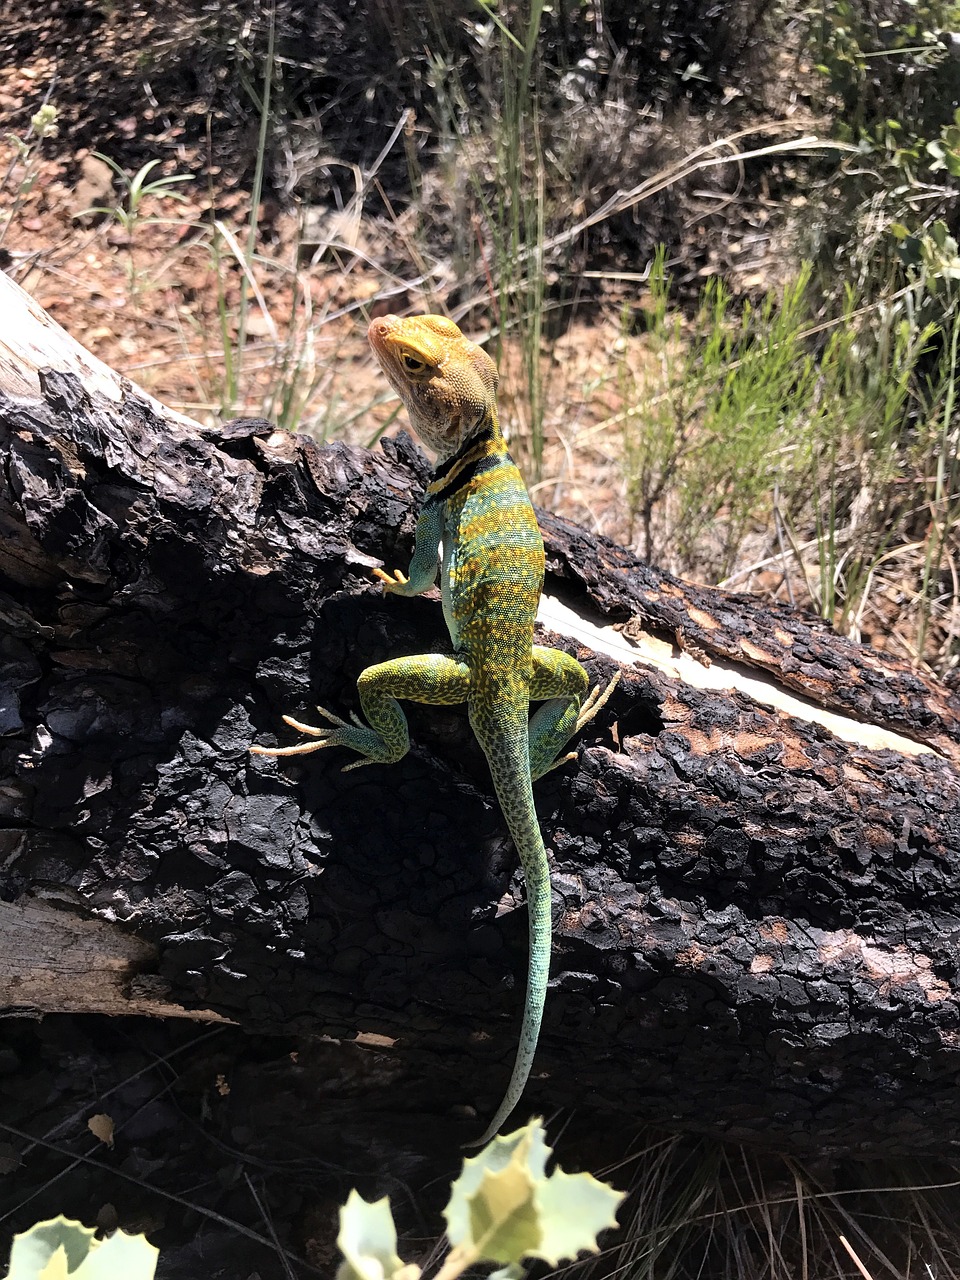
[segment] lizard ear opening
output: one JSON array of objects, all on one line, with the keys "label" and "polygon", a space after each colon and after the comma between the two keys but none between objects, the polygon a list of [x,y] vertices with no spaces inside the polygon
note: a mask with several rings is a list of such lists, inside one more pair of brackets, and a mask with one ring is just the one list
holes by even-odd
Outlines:
[{"label": "lizard ear opening", "polygon": [[464,438],[463,424],[465,415],[462,413],[452,414],[444,418],[439,419],[436,423],[437,433],[447,444],[459,447]]}]

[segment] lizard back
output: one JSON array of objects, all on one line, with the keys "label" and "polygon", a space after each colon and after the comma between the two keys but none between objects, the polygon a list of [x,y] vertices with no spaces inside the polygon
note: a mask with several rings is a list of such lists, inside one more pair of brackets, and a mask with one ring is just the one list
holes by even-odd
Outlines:
[{"label": "lizard back", "polygon": [[444,550],[441,589],[452,642],[470,665],[473,690],[479,698],[484,691],[526,701],[532,669],[533,628],[544,575],[544,544],[522,476],[499,438],[477,440],[437,472],[428,492],[428,501],[444,501]]}]

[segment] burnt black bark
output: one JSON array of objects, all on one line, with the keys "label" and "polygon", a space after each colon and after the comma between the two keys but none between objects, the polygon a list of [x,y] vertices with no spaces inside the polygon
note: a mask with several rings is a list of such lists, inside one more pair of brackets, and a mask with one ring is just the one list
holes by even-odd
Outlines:
[{"label": "burnt black bark", "polygon": [[[462,711],[410,708],[413,750],[400,765],[345,773],[335,751],[283,762],[248,755],[251,742],[293,741],[280,712],[310,720],[315,702],[342,713],[358,707],[355,678],[370,663],[444,644],[439,600],[382,598],[370,568],[406,566],[427,463],[405,436],[378,452],[315,444],[252,420],[210,431],[165,421],[131,392],[120,406],[86,392],[72,375],[48,374],[42,403],[0,399],[0,645],[1,899],[46,896],[131,931],[155,948],[139,978],[170,1003],[218,1012],[253,1031],[367,1040],[371,1083],[397,1112],[472,1104],[484,1118],[499,1099],[516,1046],[526,958],[526,916],[516,859]],[[555,958],[543,1036],[526,1103],[702,1130],[795,1152],[953,1150],[960,1141],[960,804],[958,708],[954,696],[896,661],[852,644],[802,614],[682,583],[563,521],[544,516],[550,592],[595,621],[638,627],[756,673],[824,708],[905,735],[906,749],[860,745],[800,714],[784,715],[743,693],[700,689],[641,666],[630,667],[609,706],[583,736],[579,760],[538,783],[538,811],[554,864]],[[613,661],[552,635],[604,681]],[[462,1117],[462,1138],[475,1137],[477,1122]]]}]

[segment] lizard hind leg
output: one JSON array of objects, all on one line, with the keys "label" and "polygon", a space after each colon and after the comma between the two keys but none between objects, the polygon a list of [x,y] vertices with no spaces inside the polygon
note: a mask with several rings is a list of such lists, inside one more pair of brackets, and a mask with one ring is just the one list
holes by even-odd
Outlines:
[{"label": "lizard hind leg", "polygon": [[281,748],[251,747],[255,754],[277,756],[292,756],[310,753],[328,747],[345,746],[361,757],[344,766],[345,771],[375,763],[395,763],[409,751],[409,735],[406,717],[398,701],[402,699],[424,703],[453,705],[467,700],[470,678],[468,666],[461,659],[446,655],[428,654],[396,659],[366,668],[358,679],[358,689],[366,721],[352,713],[349,722],[319,706],[316,710],[332,727],[316,727],[284,715],[283,720],[293,728],[318,740]]},{"label": "lizard hind leg", "polygon": [[395,763],[409,751],[409,734],[407,720],[398,700],[404,700],[435,705],[454,705],[467,701],[470,680],[469,667],[459,658],[439,654],[425,654],[396,659],[364,669],[358,680],[358,690],[367,723],[352,714],[355,724],[338,730],[338,741],[357,750],[364,758],[344,766],[344,772],[374,763]]},{"label": "lizard hind leg", "polygon": [[545,700],[533,717],[530,726],[530,777],[535,781],[563,763],[576,758],[576,752],[560,754],[567,742],[599,713],[610,697],[620,678],[618,671],[602,691],[599,685],[588,693],[589,679],[585,670],[577,661],[562,651],[535,645],[533,652],[534,668],[530,689],[530,700]]}]

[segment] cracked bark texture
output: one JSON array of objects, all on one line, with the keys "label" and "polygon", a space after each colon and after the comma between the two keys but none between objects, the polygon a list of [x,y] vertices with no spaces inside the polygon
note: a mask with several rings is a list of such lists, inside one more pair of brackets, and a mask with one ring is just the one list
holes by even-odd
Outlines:
[{"label": "cracked bark texture", "polygon": [[[427,466],[403,436],[376,453],[311,443],[252,420],[209,431],[163,414],[128,386],[118,403],[69,373],[45,373],[40,396],[0,396],[0,775],[0,931],[36,907],[138,940],[115,970],[130,1007],[231,1018],[252,1031],[322,1035],[367,1043],[364,1088],[395,1109],[473,1107],[483,1120],[499,1098],[517,1046],[528,931],[516,858],[462,710],[410,707],[413,750],[400,765],[343,773],[336,751],[281,762],[248,755],[250,742],[292,742],[281,712],[311,720],[313,704],[357,710],[356,675],[370,663],[444,644],[439,599],[382,598],[370,567],[406,567]],[[752,673],[852,722],[849,737],[733,689],[703,689],[644,665],[631,665],[605,712],[582,735],[579,760],[537,784],[537,806],[554,869],[555,954],[540,1049],[523,1105],[531,1112],[575,1105],[600,1123],[639,1120],[710,1132],[796,1153],[953,1151],[960,1140],[960,808],[958,708],[954,695],[891,658],[859,647],[798,612],[682,583],[558,518],[544,516],[549,592],[595,623],[678,642],[735,674]],[[77,1007],[75,973],[45,984],[29,943],[0,969],[2,1006]],[[541,633],[541,641],[567,647],[602,681],[616,664],[565,637]],[[864,724],[899,735],[869,746],[855,740]],[[464,1110],[456,1134],[473,1138],[477,1122]]]}]

